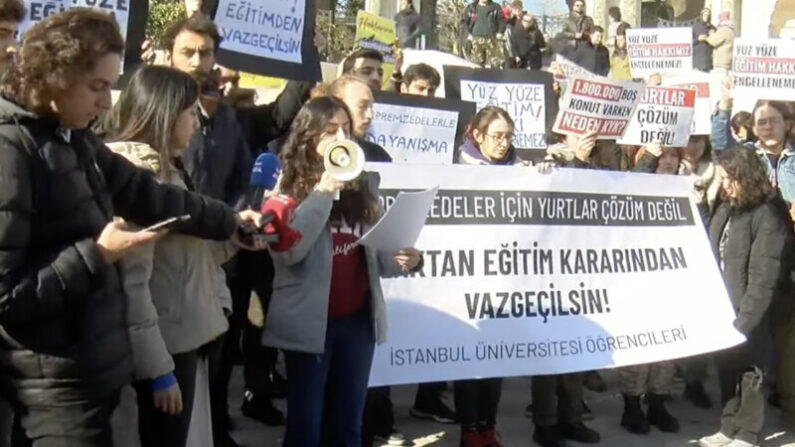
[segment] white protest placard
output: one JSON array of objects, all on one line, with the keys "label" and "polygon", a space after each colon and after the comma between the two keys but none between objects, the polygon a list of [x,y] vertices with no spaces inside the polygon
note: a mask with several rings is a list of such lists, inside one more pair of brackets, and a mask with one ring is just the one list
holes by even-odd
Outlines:
[{"label": "white protest placard", "polygon": [[444,66],[446,97],[474,102],[478,111],[487,106],[495,106],[504,109],[511,117],[514,122],[514,132],[513,147],[528,152],[539,152],[532,149],[547,149],[546,133],[557,111],[557,102],[545,99],[554,97],[553,76],[545,71],[478,69]]},{"label": "white protest placard", "polygon": [[791,40],[773,39],[747,39],[737,38],[734,43],[733,67],[734,83],[733,96],[738,97],[751,97],[757,99],[780,100],[790,101],[795,100],[795,47]]},{"label": "white protest placard", "polygon": [[414,192],[402,192],[398,194],[395,200],[379,221],[365,234],[359,240],[360,244],[384,251],[393,252],[410,247],[413,247],[425,223],[428,214],[438,191],[439,187],[437,186],[424,191]]},{"label": "white protest placard", "polygon": [[113,14],[117,21],[121,30],[122,36],[126,36],[129,20],[132,0],[25,0],[26,14],[19,26],[19,32],[20,36],[34,24],[39,22],[50,15],[67,10],[73,7],[93,7]]},{"label": "white protest placard", "polygon": [[688,178],[586,170],[560,169],[544,175],[530,173],[522,167],[466,166],[415,166],[384,164],[377,167],[381,177],[381,202],[388,208],[400,191],[418,191],[439,184],[440,188],[416,245],[425,254],[422,272],[382,280],[387,306],[387,341],[375,349],[370,386],[477,378],[556,374],[648,363],[691,356],[728,348],[744,340],[732,325],[735,315],[695,204],[690,201],[692,186]]},{"label": "white protest placard", "polygon": [[567,89],[561,102],[561,107],[552,130],[565,135],[582,135],[589,131],[594,130],[598,132],[597,139],[618,139],[623,136],[644,89],[643,83],[638,82],[611,80],[604,78],[574,78]]},{"label": "white protest placard", "polygon": [[[53,14],[65,11],[74,7],[89,7],[109,13],[114,17],[119,26],[121,34],[127,44],[126,58],[126,65],[140,65],[140,46],[143,41],[147,19],[148,3],[132,0],[24,0],[26,10],[25,15],[19,26],[19,34],[20,38],[29,28]],[[123,71],[125,61],[123,61],[119,71]]]},{"label": "white protest placard", "polygon": [[577,77],[585,78],[588,77],[597,77],[598,75],[583,68],[564,56],[557,54],[555,57],[555,62],[559,68],[560,67],[564,74],[563,78],[555,77],[559,79],[567,79]]},{"label": "white protest placard", "polygon": [[301,50],[304,26],[304,10],[306,6],[306,0],[238,0],[219,0],[215,20],[223,39],[221,43],[221,49],[255,55],[261,57],[295,63],[302,63]]},{"label": "white protest placard", "polygon": [[630,68],[633,78],[641,78],[645,79],[649,76],[656,73],[663,74],[674,74],[691,71],[693,67],[692,62],[692,28],[631,28],[626,30],[627,42],[627,50],[630,63]]},{"label": "white protest placard", "polygon": [[455,149],[456,133],[458,126],[458,111],[436,110],[424,108],[411,108],[393,104],[373,103],[373,119],[368,129],[367,135],[369,140],[381,146],[389,152],[395,162],[404,163],[452,164]]},{"label": "white protest placard", "polygon": [[669,77],[663,77],[662,83],[666,86],[694,89],[696,92],[693,120],[691,127],[691,135],[710,135],[713,104],[711,100],[710,81],[710,75],[702,72],[695,72],[684,75]]},{"label": "white protest placard", "polygon": [[315,2],[304,0],[218,0],[217,4],[213,11],[213,20],[218,27],[222,38],[217,56],[219,63],[235,69],[251,73],[301,80],[321,80],[322,76],[317,51],[312,40],[315,28]]},{"label": "white protest placard", "polygon": [[461,80],[461,100],[476,102],[478,110],[490,105],[497,106],[507,111],[515,123],[513,144],[517,147],[524,148],[546,148],[545,125],[546,108],[544,84],[528,84],[489,82],[474,80]]},{"label": "white protest placard", "polygon": [[633,145],[646,145],[658,140],[663,147],[687,147],[693,120],[696,95],[696,90],[676,87],[647,86],[635,111],[623,138],[618,140],[618,144]]}]

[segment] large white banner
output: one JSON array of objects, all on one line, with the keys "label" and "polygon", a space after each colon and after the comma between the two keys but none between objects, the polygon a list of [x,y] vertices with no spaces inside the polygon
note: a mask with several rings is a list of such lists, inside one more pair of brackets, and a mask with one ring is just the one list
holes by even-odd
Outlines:
[{"label": "large white banner", "polygon": [[371,386],[475,378],[566,373],[674,359],[723,349],[742,342],[743,338],[733,327],[734,313],[696,207],[690,201],[692,183],[685,177],[564,169],[543,175],[528,167],[387,165],[381,164],[366,167],[381,173],[381,199],[388,208],[400,190],[422,190],[440,184],[439,191],[416,246],[424,252],[424,266],[420,274],[383,280],[388,312],[388,341],[376,349],[370,382]]},{"label": "large white banner", "polygon": [[781,100],[795,101],[795,48],[791,40],[775,39],[758,40],[744,39],[735,39],[734,46],[733,64],[734,86],[733,93],[735,97],[745,97],[749,96],[758,99]]},{"label": "large white banner", "polygon": [[646,78],[654,73],[665,74],[676,74],[692,71],[692,28],[651,28],[647,29],[633,28],[626,31],[628,56],[630,61],[630,70],[634,78]]}]

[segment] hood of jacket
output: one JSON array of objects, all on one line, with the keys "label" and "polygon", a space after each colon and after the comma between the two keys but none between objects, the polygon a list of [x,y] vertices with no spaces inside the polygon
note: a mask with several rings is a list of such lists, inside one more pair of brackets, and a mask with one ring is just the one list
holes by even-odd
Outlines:
[{"label": "hood of jacket", "polygon": [[25,109],[16,103],[0,95],[0,123],[10,123],[16,120],[31,119],[35,119],[39,117],[37,115]]},{"label": "hood of jacket", "polygon": [[106,144],[112,151],[124,157],[133,164],[138,167],[152,172],[156,174],[160,172],[162,165],[160,154],[152,147],[146,143],[132,142],[114,142]]},{"label": "hood of jacket", "polygon": [[498,161],[492,161],[483,155],[473,141],[468,137],[460,148],[460,161],[462,164],[479,165],[512,165],[517,164],[517,158],[515,150],[511,147],[504,158]]}]

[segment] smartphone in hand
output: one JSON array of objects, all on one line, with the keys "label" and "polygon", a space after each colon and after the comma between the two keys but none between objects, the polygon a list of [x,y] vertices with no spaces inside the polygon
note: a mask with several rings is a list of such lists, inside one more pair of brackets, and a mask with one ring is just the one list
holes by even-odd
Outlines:
[{"label": "smartphone in hand", "polygon": [[172,217],[159,222],[139,231],[142,232],[154,232],[171,230],[178,225],[182,223],[186,222],[191,219],[191,216],[186,214],[181,216]]}]

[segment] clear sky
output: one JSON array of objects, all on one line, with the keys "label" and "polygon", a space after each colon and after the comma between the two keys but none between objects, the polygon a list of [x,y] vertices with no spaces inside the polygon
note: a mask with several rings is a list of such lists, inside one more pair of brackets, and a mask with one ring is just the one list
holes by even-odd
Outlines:
[{"label": "clear sky", "polygon": [[523,0],[525,10],[536,15],[540,15],[545,13],[548,15],[555,15],[568,12],[567,6],[565,0]]}]

